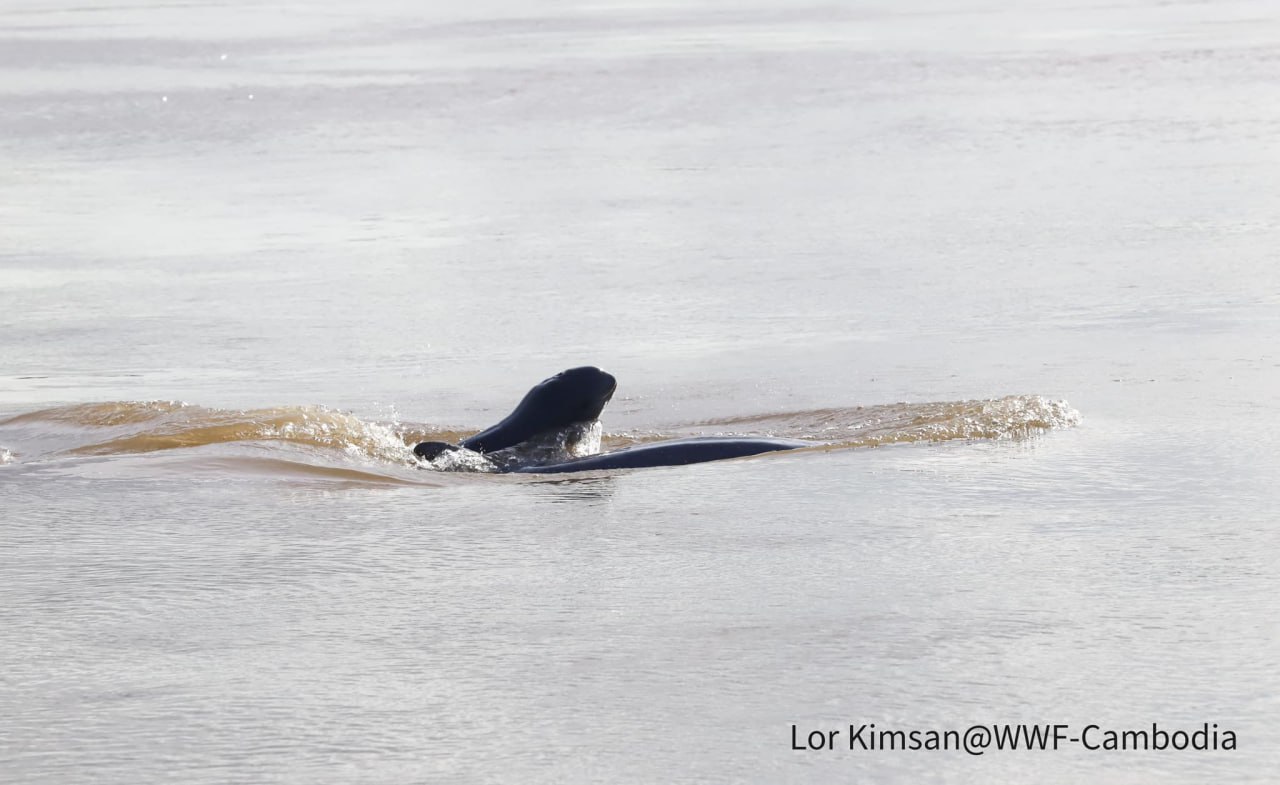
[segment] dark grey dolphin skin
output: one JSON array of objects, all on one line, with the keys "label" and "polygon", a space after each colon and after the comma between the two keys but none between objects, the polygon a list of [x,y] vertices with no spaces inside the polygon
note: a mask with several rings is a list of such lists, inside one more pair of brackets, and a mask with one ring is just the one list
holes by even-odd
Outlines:
[{"label": "dark grey dolphin skin", "polygon": [[[597,368],[588,366],[566,370],[541,382],[530,390],[511,414],[495,425],[461,442],[461,447],[481,453],[490,453],[509,448],[544,433],[579,423],[591,423],[598,418],[616,389],[616,378]],[[634,446],[613,452],[546,465],[526,466],[510,470],[521,473],[558,473],[680,465],[720,460],[812,446],[810,442],[770,438],[732,437],[696,437]],[[429,460],[460,447],[444,442],[421,442],[413,450],[418,457]]]},{"label": "dark grey dolphin skin", "polygon": [[511,413],[499,423],[463,441],[460,446],[481,453],[495,452],[516,445],[544,432],[598,419],[616,389],[616,378],[596,367],[584,366],[563,371],[534,386]]},{"label": "dark grey dolphin skin", "polygon": [[[534,386],[509,415],[497,424],[461,442],[461,447],[481,453],[495,452],[522,443],[544,432],[598,419],[616,389],[616,378],[595,367],[586,366],[566,370],[551,377]],[[425,460],[432,460],[443,453],[457,450],[458,446],[443,442],[420,442],[414,449],[415,455]]]},{"label": "dark grey dolphin skin", "polygon": [[795,440],[747,437],[696,437],[634,446],[616,451],[543,466],[531,466],[514,469],[519,473],[556,473],[682,465],[742,457],[768,452],[811,447],[813,443]]}]

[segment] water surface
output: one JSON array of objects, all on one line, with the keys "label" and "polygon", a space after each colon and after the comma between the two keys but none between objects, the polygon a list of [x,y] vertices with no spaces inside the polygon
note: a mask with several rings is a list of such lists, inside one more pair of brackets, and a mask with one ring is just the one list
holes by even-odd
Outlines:
[{"label": "water surface", "polygon": [[[0,7],[0,753],[0,779],[15,782],[1046,782],[1271,782],[1280,763],[1272,739],[1280,713],[1276,505],[1280,346],[1280,107],[1275,88],[1280,22],[1265,2],[1084,4],[868,3],[854,7],[756,3],[461,3],[52,4],[10,0]],[[406,442],[495,423],[540,378],[582,363],[608,368],[620,386],[604,417],[606,445],[690,433],[746,432],[821,438],[834,426],[842,448],[556,481],[425,472],[408,464]],[[1233,728],[1237,751],[1090,753],[792,752],[789,727],[859,724],[923,728],[1006,722]]]}]

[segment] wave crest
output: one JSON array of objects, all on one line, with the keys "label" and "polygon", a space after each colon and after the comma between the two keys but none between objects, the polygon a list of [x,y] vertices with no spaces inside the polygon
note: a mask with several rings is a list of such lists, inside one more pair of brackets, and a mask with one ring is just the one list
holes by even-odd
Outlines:
[{"label": "wave crest", "polygon": [[238,442],[280,442],[340,451],[350,456],[378,461],[406,462],[406,442],[395,426],[363,420],[351,414],[321,406],[291,406],[246,410],[222,410],[169,401],[111,402],[68,406],[20,415],[0,423],[4,426],[36,426],[47,423],[90,432],[64,452],[73,455],[102,455],[139,453]]},{"label": "wave crest", "polygon": [[[372,421],[322,406],[290,406],[244,410],[215,409],[172,401],[85,403],[27,413],[0,422],[7,448],[0,448],[0,464],[15,462],[14,452],[21,453],[24,462],[54,456],[98,456],[141,453],[235,443],[299,446],[366,463],[417,465],[409,446],[420,441],[437,440],[458,443],[473,431]],[[607,451],[637,443],[693,436],[768,436],[806,440],[830,448],[872,447],[891,444],[972,439],[1026,439],[1050,430],[1074,427],[1082,418],[1067,402],[1030,395],[981,400],[896,404],[786,412],[708,420],[642,433],[610,433],[602,439]],[[597,423],[591,431],[576,435],[572,443],[532,444],[530,449],[554,449],[571,457],[598,452],[602,443]]]},{"label": "wave crest", "polygon": [[707,420],[679,427],[679,435],[761,435],[819,441],[842,447],[866,447],[900,443],[935,442],[962,439],[1025,439],[1050,430],[1074,427],[1081,422],[1081,415],[1066,402],[1034,395],[978,400],[917,403],[900,403],[860,407],[834,408]]}]

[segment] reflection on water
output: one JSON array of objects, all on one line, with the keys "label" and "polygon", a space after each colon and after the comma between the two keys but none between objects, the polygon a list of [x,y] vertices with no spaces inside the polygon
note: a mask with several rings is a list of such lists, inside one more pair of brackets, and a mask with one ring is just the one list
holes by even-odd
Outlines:
[{"label": "reflection on water", "polygon": [[606,501],[612,497],[615,491],[614,478],[609,476],[571,477],[566,478],[562,475],[555,475],[554,477],[538,478],[537,487],[546,492],[545,500],[554,504],[574,504],[586,501]]}]

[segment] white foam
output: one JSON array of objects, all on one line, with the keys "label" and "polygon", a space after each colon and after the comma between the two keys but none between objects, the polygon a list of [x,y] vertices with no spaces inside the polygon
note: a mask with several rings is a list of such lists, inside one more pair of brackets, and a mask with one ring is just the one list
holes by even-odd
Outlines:
[{"label": "white foam", "polygon": [[497,466],[482,454],[465,448],[444,452],[431,461],[425,462],[426,466],[439,471],[483,473],[491,473],[497,471]]}]

